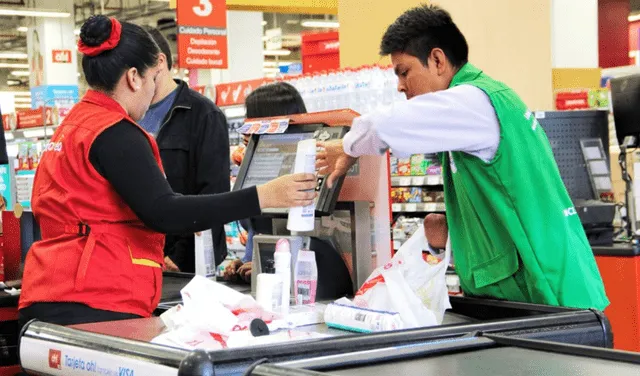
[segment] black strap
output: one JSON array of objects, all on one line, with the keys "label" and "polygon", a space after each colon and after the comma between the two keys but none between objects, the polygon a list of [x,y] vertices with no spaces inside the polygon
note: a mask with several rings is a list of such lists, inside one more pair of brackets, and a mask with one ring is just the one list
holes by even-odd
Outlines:
[{"label": "black strap", "polygon": [[79,223],[78,226],[78,235],[84,237],[89,236],[89,235],[91,231],[91,227],[88,225],[83,223]]}]

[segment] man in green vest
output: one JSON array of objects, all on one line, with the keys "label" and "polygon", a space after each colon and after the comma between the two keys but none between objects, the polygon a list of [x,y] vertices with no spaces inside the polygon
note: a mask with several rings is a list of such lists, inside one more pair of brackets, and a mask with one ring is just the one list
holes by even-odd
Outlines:
[{"label": "man in green vest", "polygon": [[319,153],[317,166],[329,174],[329,184],[346,172],[360,155],[380,155],[390,148],[397,157],[416,153],[439,153],[442,164],[448,230],[457,272],[464,292],[468,295],[567,307],[605,309],[609,303],[593,254],[572,202],[562,181],[547,137],[533,114],[512,89],[488,76],[468,62],[468,44],[449,13],[439,7],[425,5],[407,11],[388,28],[381,42],[381,55],[390,55],[398,78],[398,90],[406,94],[408,101],[357,118],[344,140],[324,144],[325,152]]}]

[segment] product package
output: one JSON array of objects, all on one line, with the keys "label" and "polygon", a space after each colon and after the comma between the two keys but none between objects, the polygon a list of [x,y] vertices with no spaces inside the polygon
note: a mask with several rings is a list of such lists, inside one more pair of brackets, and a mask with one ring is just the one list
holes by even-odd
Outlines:
[{"label": "product package", "polygon": [[411,170],[411,175],[414,176],[420,176],[425,175],[425,158],[424,154],[415,154],[410,157]]},{"label": "product package", "polygon": [[397,171],[398,169],[397,175],[400,176],[410,176],[411,174],[411,162],[410,158],[398,158],[398,166]]},{"label": "product package", "polygon": [[423,188],[419,187],[411,187],[409,192],[409,196],[406,202],[409,203],[422,203],[423,193]]},{"label": "product package", "polygon": [[398,158],[396,157],[391,156],[390,159],[390,175],[393,176],[398,176]]}]

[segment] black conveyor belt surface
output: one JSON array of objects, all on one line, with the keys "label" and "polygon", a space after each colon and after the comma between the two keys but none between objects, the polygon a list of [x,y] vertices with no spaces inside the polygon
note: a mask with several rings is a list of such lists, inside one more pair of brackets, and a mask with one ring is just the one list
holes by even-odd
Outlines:
[{"label": "black conveyor belt surface", "polygon": [[324,370],[325,373],[338,376],[427,375],[450,376],[501,376],[524,375],[565,376],[571,375],[590,376],[612,375],[619,376],[635,376],[640,375],[640,367],[633,364],[539,351],[510,347],[508,348],[495,348],[463,353],[410,360],[406,360],[340,370]]}]

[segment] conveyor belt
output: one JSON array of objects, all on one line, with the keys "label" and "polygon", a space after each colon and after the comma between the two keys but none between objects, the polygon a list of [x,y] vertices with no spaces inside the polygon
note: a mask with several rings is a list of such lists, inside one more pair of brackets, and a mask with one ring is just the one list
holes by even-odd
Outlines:
[{"label": "conveyor belt", "polygon": [[619,376],[636,376],[640,374],[640,369],[638,365],[591,358],[509,347],[510,348],[495,348],[420,359],[406,360],[340,370],[324,371],[328,374],[342,376],[425,375],[454,376],[500,376],[523,375],[565,376],[571,375],[590,376],[614,375]]}]

